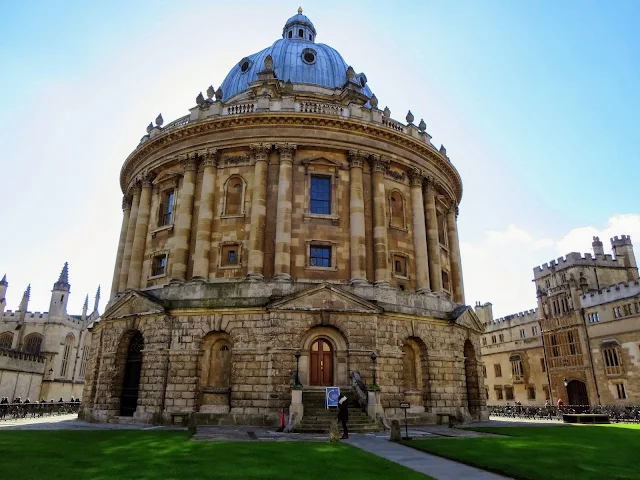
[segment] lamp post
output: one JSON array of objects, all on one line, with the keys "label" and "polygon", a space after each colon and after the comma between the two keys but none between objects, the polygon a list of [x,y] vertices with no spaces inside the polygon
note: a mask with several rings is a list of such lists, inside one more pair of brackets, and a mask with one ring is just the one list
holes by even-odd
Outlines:
[{"label": "lamp post", "polygon": [[377,385],[376,374],[376,366],[377,356],[375,352],[372,352],[370,357],[372,362],[372,371],[373,381],[373,385]]},{"label": "lamp post", "polygon": [[295,386],[300,386],[299,373],[299,361],[301,356],[301,352],[300,351],[296,351],[295,355],[296,361],[296,379]]}]

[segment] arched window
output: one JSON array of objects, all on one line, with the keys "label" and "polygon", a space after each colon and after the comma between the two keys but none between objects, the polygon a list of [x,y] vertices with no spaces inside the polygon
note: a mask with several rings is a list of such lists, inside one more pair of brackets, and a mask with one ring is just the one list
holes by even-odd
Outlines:
[{"label": "arched window", "polygon": [[89,350],[89,346],[87,345],[86,344],[83,348],[82,358],[80,367],[79,376],[80,378],[84,378],[86,369],[86,363],[88,358]]},{"label": "arched window", "polygon": [[288,34],[288,38],[292,38],[292,36],[293,32],[291,31],[289,31]]},{"label": "arched window", "polygon": [[0,349],[11,349],[12,344],[13,340],[13,334],[10,332],[5,332],[0,335]]},{"label": "arched window", "polygon": [[303,38],[304,34],[303,29],[299,29],[298,34],[299,37],[302,38]]},{"label": "arched window", "polygon": [[403,352],[403,370],[404,388],[411,390],[417,388],[416,363],[416,358],[415,353],[413,349],[410,345],[405,344],[402,348]]},{"label": "arched window", "polygon": [[23,350],[27,353],[38,355],[40,354],[42,343],[42,336],[39,334],[31,334],[26,337],[24,343],[24,348]]},{"label": "arched window", "polygon": [[67,377],[68,368],[70,361],[71,354],[75,341],[75,337],[71,333],[66,336],[63,353],[60,375],[62,377]]},{"label": "arched window", "polygon": [[213,343],[211,347],[209,376],[208,383],[211,386],[230,388],[231,370],[231,354],[230,343],[224,338]]},{"label": "arched window", "polygon": [[238,176],[232,176],[227,181],[225,190],[225,215],[241,215],[244,211],[244,182],[242,178]]},{"label": "arched window", "polygon": [[406,228],[405,217],[404,198],[401,193],[397,191],[392,191],[389,197],[390,209],[390,226],[403,229]]}]

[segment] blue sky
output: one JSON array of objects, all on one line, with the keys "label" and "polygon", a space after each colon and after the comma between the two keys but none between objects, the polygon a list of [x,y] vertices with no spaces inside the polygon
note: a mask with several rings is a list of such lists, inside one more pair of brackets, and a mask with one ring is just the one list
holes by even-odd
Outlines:
[{"label": "blue sky", "polygon": [[[531,283],[531,267],[574,250],[588,251],[593,234],[606,238],[625,232],[640,243],[640,220],[635,183],[640,171],[637,145],[640,105],[639,2],[542,1],[530,2],[496,1],[343,2],[321,1],[301,5],[318,30],[317,41],[334,46],[356,70],[365,72],[381,106],[388,105],[394,118],[403,121],[408,109],[425,120],[435,145],[443,143],[462,176],[465,189],[459,219],[467,302],[491,301],[498,316],[536,306]],[[8,308],[16,309],[27,283],[32,282],[31,310],[48,310],[50,290],[65,260],[70,262],[71,311],[79,312],[86,293],[92,295],[99,282],[109,291],[121,218],[118,174],[123,161],[136,145],[148,123],[161,111],[167,122],[187,113],[197,94],[212,84],[217,87],[237,60],[263,48],[279,38],[283,24],[299,5],[288,2],[157,1],[129,2],[0,2],[0,106],[0,162],[4,203],[0,241],[0,274],[8,273]]]}]

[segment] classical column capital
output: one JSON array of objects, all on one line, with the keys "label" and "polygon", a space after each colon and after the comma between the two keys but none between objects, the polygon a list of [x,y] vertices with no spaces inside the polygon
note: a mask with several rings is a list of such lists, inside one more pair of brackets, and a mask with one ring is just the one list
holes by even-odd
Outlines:
[{"label": "classical column capital", "polygon": [[418,168],[413,168],[407,171],[410,182],[411,187],[415,186],[422,186],[424,177],[424,173]]},{"label": "classical column capital", "polygon": [[197,171],[198,156],[198,152],[190,152],[190,153],[178,156],[179,160],[182,165],[184,172],[191,171]]},{"label": "classical column capital", "polygon": [[358,168],[362,169],[364,165],[365,160],[367,159],[369,155],[367,153],[360,150],[349,150],[348,155],[348,159],[350,168]]},{"label": "classical column capital", "polygon": [[292,161],[294,155],[297,148],[297,144],[285,143],[280,144],[276,144],[275,147],[279,152],[281,161]]},{"label": "classical column capital", "polygon": [[122,209],[125,210],[130,209],[132,205],[132,197],[129,195],[124,194],[122,200]]},{"label": "classical column capital", "polygon": [[375,154],[372,154],[370,158],[372,168],[373,172],[377,172],[386,173],[388,169],[390,164],[390,160],[388,157]]},{"label": "classical column capital", "polygon": [[271,144],[261,143],[256,143],[249,146],[254,156],[256,162],[259,161],[267,161],[267,157],[272,148]]},{"label": "classical column capital", "polygon": [[210,148],[208,149],[199,151],[198,154],[203,160],[203,166],[206,167],[210,166],[217,167],[218,157],[218,148]]},{"label": "classical column capital", "polygon": [[155,178],[155,174],[153,172],[147,171],[139,175],[138,179],[142,188],[150,188],[152,185],[153,179]]},{"label": "classical column capital", "polygon": [[130,197],[131,196],[139,195],[141,190],[140,179],[136,178],[129,189],[127,193]]}]

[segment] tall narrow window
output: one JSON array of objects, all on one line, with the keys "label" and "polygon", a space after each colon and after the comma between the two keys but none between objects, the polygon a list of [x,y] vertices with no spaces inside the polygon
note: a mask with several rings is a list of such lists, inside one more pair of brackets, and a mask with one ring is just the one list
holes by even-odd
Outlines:
[{"label": "tall narrow window", "polygon": [[79,375],[80,378],[84,378],[86,369],[86,364],[89,352],[89,346],[85,345],[83,348],[83,350],[80,368]]},{"label": "tall narrow window", "polygon": [[612,346],[603,348],[603,356],[604,356],[606,375],[618,375],[623,373],[623,369],[621,359],[620,352],[617,346]]},{"label": "tall narrow window", "polygon": [[234,176],[229,178],[226,185],[225,200],[225,215],[241,215],[243,212],[244,182],[239,176]]},{"label": "tall narrow window", "polygon": [[501,369],[501,365],[499,364],[494,364],[494,371],[495,377],[501,377],[502,375]]},{"label": "tall narrow window", "polygon": [[395,191],[390,194],[389,199],[390,209],[390,223],[392,227],[404,229],[405,227],[404,197],[397,191]]},{"label": "tall narrow window", "polygon": [[520,332],[521,339],[522,338],[526,338],[526,333],[525,329],[521,329]]},{"label": "tall narrow window", "polygon": [[448,292],[452,291],[451,290],[449,278],[449,273],[444,270],[441,271],[443,289]]},{"label": "tall narrow window", "polygon": [[499,334],[499,340],[500,342],[504,342],[504,334]]},{"label": "tall narrow window", "polygon": [[168,191],[165,191],[162,195],[162,200],[160,208],[160,226],[171,225],[173,222],[173,214],[175,194],[173,189]]},{"label": "tall narrow window", "polygon": [[67,377],[68,369],[70,361],[71,354],[75,339],[72,334],[68,334],[65,341],[61,366],[60,376],[64,378]]},{"label": "tall narrow window", "polygon": [[558,357],[559,355],[559,350],[557,345],[558,345],[557,335],[551,335],[552,353],[552,354],[554,357]]},{"label": "tall narrow window", "polygon": [[535,391],[535,387],[531,386],[527,388],[528,394],[528,400],[535,400],[536,396]]},{"label": "tall narrow window", "polygon": [[576,346],[574,340],[573,332],[567,332],[568,341],[569,345],[570,353],[572,355],[576,355]]},{"label": "tall narrow window", "polygon": [[503,391],[501,387],[496,387],[498,386],[494,387],[496,394],[496,399],[499,400],[503,400]]},{"label": "tall narrow window", "polygon": [[448,245],[447,244],[447,234],[446,230],[447,226],[446,221],[446,217],[442,214],[438,212],[436,215],[438,227],[438,233],[439,243],[444,246]]},{"label": "tall narrow window", "polygon": [[626,395],[625,387],[623,383],[616,384],[618,399],[625,399],[627,398]]},{"label": "tall narrow window", "polygon": [[540,358],[541,370],[543,373],[546,372],[546,367],[545,360],[544,358]]},{"label": "tall narrow window", "polygon": [[323,214],[327,215],[331,214],[331,178],[326,176],[320,176],[312,175],[311,179],[310,212],[314,214]]}]

